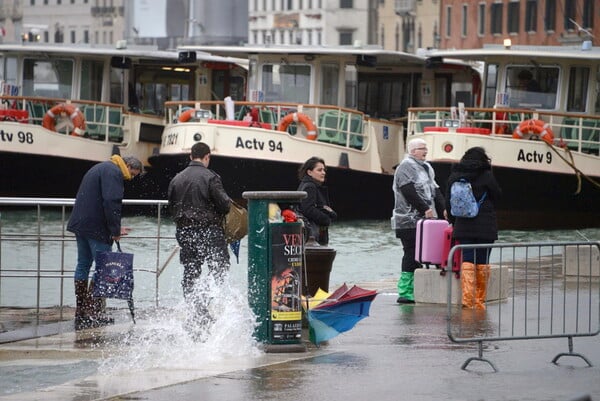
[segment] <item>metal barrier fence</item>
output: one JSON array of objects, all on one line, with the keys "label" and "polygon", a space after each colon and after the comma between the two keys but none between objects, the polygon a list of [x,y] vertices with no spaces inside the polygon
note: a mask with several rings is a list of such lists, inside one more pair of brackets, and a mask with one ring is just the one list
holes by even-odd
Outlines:
[{"label": "metal barrier fence", "polygon": [[[38,323],[43,299],[46,306],[59,307],[62,320],[65,301],[73,298],[72,282],[76,260],[75,236],[66,230],[70,209],[74,203],[74,199],[18,198],[0,198],[0,207],[4,209],[0,214],[0,307],[14,306],[3,304],[3,291],[27,291],[36,294],[30,305],[20,306],[35,308]],[[135,251],[134,266],[134,273],[149,273],[154,275],[154,289],[153,302],[158,308],[159,300],[159,279],[178,251],[173,230],[165,230],[162,213],[168,201],[158,200],[124,200],[124,213],[131,207],[152,210],[157,220],[141,231],[132,232],[121,240],[122,247],[133,246],[136,242],[141,251]],[[59,283],[48,290],[47,280]],[[11,227],[5,226],[10,218]]]},{"label": "metal barrier fence", "polygon": [[465,245],[454,246],[450,251],[449,260],[454,260],[455,253],[470,249],[476,253],[491,249],[491,272],[488,283],[486,310],[468,309],[461,307],[461,286],[452,273],[447,275],[448,290],[447,311],[447,334],[451,341],[458,343],[478,343],[478,356],[467,359],[461,367],[464,371],[472,361],[487,362],[497,373],[497,368],[490,360],[483,357],[483,343],[495,341],[568,338],[568,351],[556,355],[552,361],[555,365],[560,357],[569,356],[581,358],[591,367],[591,362],[584,356],[573,351],[573,337],[596,336],[600,331],[600,242],[557,242],[535,243],[520,243]]}]

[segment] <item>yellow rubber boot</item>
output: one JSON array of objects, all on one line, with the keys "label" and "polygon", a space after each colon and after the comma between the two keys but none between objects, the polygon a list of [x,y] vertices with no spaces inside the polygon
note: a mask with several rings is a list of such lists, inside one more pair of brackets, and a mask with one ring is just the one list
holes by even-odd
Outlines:
[{"label": "yellow rubber boot", "polygon": [[471,309],[475,306],[476,284],[476,275],[475,264],[468,262],[463,262],[461,266],[461,277],[462,299],[462,304],[463,308]]},{"label": "yellow rubber boot", "polygon": [[476,291],[475,308],[481,310],[485,310],[486,306],[485,304],[487,296],[487,286],[489,278],[490,272],[490,265],[484,264],[477,264],[476,267],[476,279],[477,277]]}]

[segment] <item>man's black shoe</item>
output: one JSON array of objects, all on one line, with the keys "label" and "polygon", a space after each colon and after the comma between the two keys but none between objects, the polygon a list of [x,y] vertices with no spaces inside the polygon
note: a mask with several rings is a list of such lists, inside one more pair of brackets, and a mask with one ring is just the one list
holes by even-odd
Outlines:
[{"label": "man's black shoe", "polygon": [[407,298],[401,297],[399,297],[396,302],[400,304],[415,304],[415,301]]}]

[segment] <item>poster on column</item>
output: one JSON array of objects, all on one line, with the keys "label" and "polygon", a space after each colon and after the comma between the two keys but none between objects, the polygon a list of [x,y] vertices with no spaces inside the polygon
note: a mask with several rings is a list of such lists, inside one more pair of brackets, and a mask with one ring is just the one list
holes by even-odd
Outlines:
[{"label": "poster on column", "polygon": [[301,224],[297,223],[270,223],[271,235],[271,333],[272,339],[282,341],[299,340],[302,334],[301,293],[301,276],[303,256],[302,247],[302,237]]}]

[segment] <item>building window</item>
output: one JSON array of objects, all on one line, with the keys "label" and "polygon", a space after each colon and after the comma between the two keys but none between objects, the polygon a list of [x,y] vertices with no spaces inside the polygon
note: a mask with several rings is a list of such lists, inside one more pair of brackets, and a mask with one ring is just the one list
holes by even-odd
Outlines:
[{"label": "building window", "polygon": [[353,8],[353,0],[340,0],[340,8]]},{"label": "building window", "polygon": [[503,3],[492,3],[491,6],[491,31],[490,31],[492,35],[498,34],[502,34],[502,25]]},{"label": "building window", "polygon": [[71,32],[70,30],[70,40],[72,44],[76,43],[76,32],[72,30]]},{"label": "building window", "polygon": [[574,31],[577,27],[570,20],[576,21],[576,0],[564,0],[564,29],[568,31]]},{"label": "building window", "polygon": [[485,35],[485,27],[486,9],[486,5],[485,3],[481,3],[478,7],[478,35],[481,36]]},{"label": "building window", "polygon": [[451,27],[452,15],[452,6],[447,6],[446,11],[446,35],[448,38],[451,37],[451,33],[452,31]]},{"label": "building window", "polygon": [[287,10],[293,10],[293,0],[287,0]]},{"label": "building window", "polygon": [[85,43],[89,43],[90,39],[89,35],[89,31],[88,30],[84,30],[83,35],[83,42]]},{"label": "building window", "polygon": [[520,2],[511,2],[508,4],[507,33],[519,33],[520,9]]},{"label": "building window", "polygon": [[546,2],[544,24],[545,31],[554,31],[556,24],[556,0],[546,0]]},{"label": "building window", "polygon": [[527,0],[526,6],[525,23],[525,32],[537,32],[537,10],[538,6],[537,4],[537,0]]},{"label": "building window", "polygon": [[57,0],[57,5],[61,5],[62,1],[61,0]]},{"label": "building window", "polygon": [[339,34],[339,45],[352,45],[353,41],[353,35],[352,31],[340,31]]},{"label": "building window", "polygon": [[385,39],[384,30],[384,26],[381,26],[380,37],[380,46],[383,48],[385,48]]},{"label": "building window", "polygon": [[397,22],[395,29],[395,35],[394,33],[395,40],[395,46],[394,50],[397,51],[401,50],[400,49],[400,26]]},{"label": "building window", "polygon": [[583,7],[582,19],[582,23],[584,28],[592,28],[594,27],[593,23],[594,17],[594,1],[596,0],[584,0]]},{"label": "building window", "polygon": [[462,17],[461,15],[462,22],[461,33],[462,37],[466,37],[468,33],[468,6],[465,4],[463,4],[462,9]]}]

